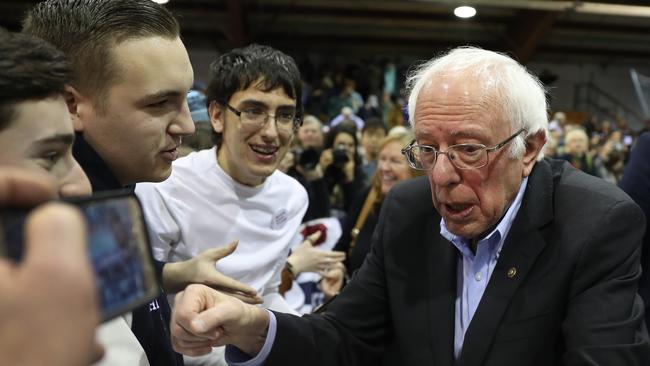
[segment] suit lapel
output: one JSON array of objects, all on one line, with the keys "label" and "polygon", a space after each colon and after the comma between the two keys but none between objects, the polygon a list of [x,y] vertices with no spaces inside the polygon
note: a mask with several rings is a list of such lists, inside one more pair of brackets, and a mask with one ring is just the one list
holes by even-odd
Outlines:
[{"label": "suit lapel", "polygon": [[553,178],[549,164],[545,161],[540,161],[536,165],[530,177],[522,203],[501,251],[501,253],[484,294],[464,338],[464,344],[460,359],[460,365],[467,366],[478,366],[482,364],[489,351],[495,334],[512,297],[527,275],[538,256],[547,244],[539,232],[539,228],[550,221],[552,217]]},{"label": "suit lapel", "polygon": [[425,264],[428,276],[426,285],[430,292],[429,296],[428,313],[428,323],[434,360],[433,365],[450,366],[454,365],[454,357],[453,353],[454,345],[456,281],[456,275],[457,259],[454,247],[439,234],[439,228],[440,216],[432,209],[431,217],[426,222],[423,236],[426,247]]}]

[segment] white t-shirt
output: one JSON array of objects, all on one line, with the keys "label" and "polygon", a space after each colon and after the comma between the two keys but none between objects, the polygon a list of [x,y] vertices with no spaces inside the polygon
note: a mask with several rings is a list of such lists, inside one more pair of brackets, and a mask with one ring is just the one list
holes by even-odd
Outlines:
[{"label": "white t-shirt", "polygon": [[224,172],[217,162],[215,148],[193,153],[174,162],[171,176],[162,183],[139,183],[135,191],[142,203],[149,231],[154,257],[159,260],[172,262],[190,259],[207,249],[222,246],[239,239],[239,244],[235,252],[218,262],[216,267],[219,272],[251,286],[262,296],[271,292],[276,292],[280,282],[280,275],[290,249],[291,241],[299,226],[308,204],[307,192],[298,181],[277,170],[266,179],[263,184],[253,187],[240,184]]},{"label": "white t-shirt", "polygon": [[[154,256],[158,260],[170,262],[187,260],[210,248],[222,246],[238,239],[240,244],[233,253],[217,262],[216,269],[223,274],[253,287],[264,300],[264,306],[278,311],[294,312],[278,292],[281,276],[294,237],[308,206],[308,197],[305,189],[298,181],[277,170],[260,185],[255,187],[246,186],[235,181],[218,165],[215,148],[192,153],[174,162],[171,176],[162,183],[138,183],[135,191],[143,206]],[[187,365],[223,365],[223,348],[214,348],[213,354],[197,358],[185,357]]]}]

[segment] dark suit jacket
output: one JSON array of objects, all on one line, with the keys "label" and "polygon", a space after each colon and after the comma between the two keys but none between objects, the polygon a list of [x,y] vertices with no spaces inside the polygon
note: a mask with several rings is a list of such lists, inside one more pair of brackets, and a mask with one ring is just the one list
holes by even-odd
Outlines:
[{"label": "dark suit jacket", "polygon": [[643,272],[639,285],[639,292],[646,305],[646,324],[650,330],[650,231],[648,228],[650,225],[650,132],[646,132],[639,136],[636,144],[633,149],[622,179],[619,185],[642,209],[646,217],[646,232],[644,237],[641,263],[643,268]]},{"label": "dark suit jacket", "polygon": [[[576,170],[563,161],[546,161],[537,162],[530,177],[521,207],[505,242],[494,271],[465,337],[463,350],[457,364],[465,366],[578,365],[650,365],[650,348],[643,322],[643,306],[636,294],[639,275],[640,242],[644,231],[644,219],[639,207],[615,186]],[[382,355],[394,365],[422,365],[449,366],[455,363],[453,354],[456,287],[457,249],[439,234],[440,217],[432,206],[428,181],[424,178],[408,181],[392,189],[383,206],[372,250],[363,266],[323,316],[312,315],[299,318],[277,313],[278,327],[274,346],[265,365],[375,365]]]}]

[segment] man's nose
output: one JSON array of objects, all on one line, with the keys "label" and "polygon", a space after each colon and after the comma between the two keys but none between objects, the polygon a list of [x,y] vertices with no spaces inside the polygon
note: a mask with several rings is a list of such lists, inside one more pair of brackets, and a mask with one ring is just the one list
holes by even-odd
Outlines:
[{"label": "man's nose", "polygon": [[181,109],[176,117],[168,127],[168,133],[172,135],[188,136],[193,134],[195,131],[195,125],[191,117],[191,113],[188,105],[186,101],[182,106]]},{"label": "man's nose", "polygon": [[86,196],[91,194],[92,190],[90,182],[88,178],[76,160],[73,159],[73,163],[72,167],[66,176],[60,181],[59,188],[59,195],[63,197]]},{"label": "man's nose", "polygon": [[450,160],[449,155],[439,153],[433,167],[429,172],[431,178],[434,184],[438,186],[444,186],[457,183],[460,181],[460,176],[457,171],[457,169]]}]

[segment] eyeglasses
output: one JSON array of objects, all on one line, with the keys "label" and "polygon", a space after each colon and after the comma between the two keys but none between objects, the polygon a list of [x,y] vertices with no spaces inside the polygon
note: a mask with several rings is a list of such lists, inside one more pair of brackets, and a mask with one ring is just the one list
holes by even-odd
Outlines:
[{"label": "eyeglasses", "polygon": [[301,126],[301,120],[296,117],[295,111],[280,111],[275,115],[271,115],[262,108],[258,107],[247,107],[241,111],[226,103],[227,108],[239,117],[242,127],[252,131],[261,129],[269,121],[269,117],[273,117],[279,134],[288,135],[296,131]]},{"label": "eyeglasses", "polygon": [[520,129],[516,133],[494,146],[489,148],[482,144],[460,144],[449,146],[446,152],[440,151],[431,146],[415,144],[415,140],[401,150],[401,153],[405,155],[410,167],[416,170],[420,170],[425,171],[433,169],[439,155],[446,155],[451,163],[456,167],[460,169],[474,169],[481,168],[487,165],[489,161],[489,153],[494,152],[498,150],[507,144],[524,131],[526,129]]}]

